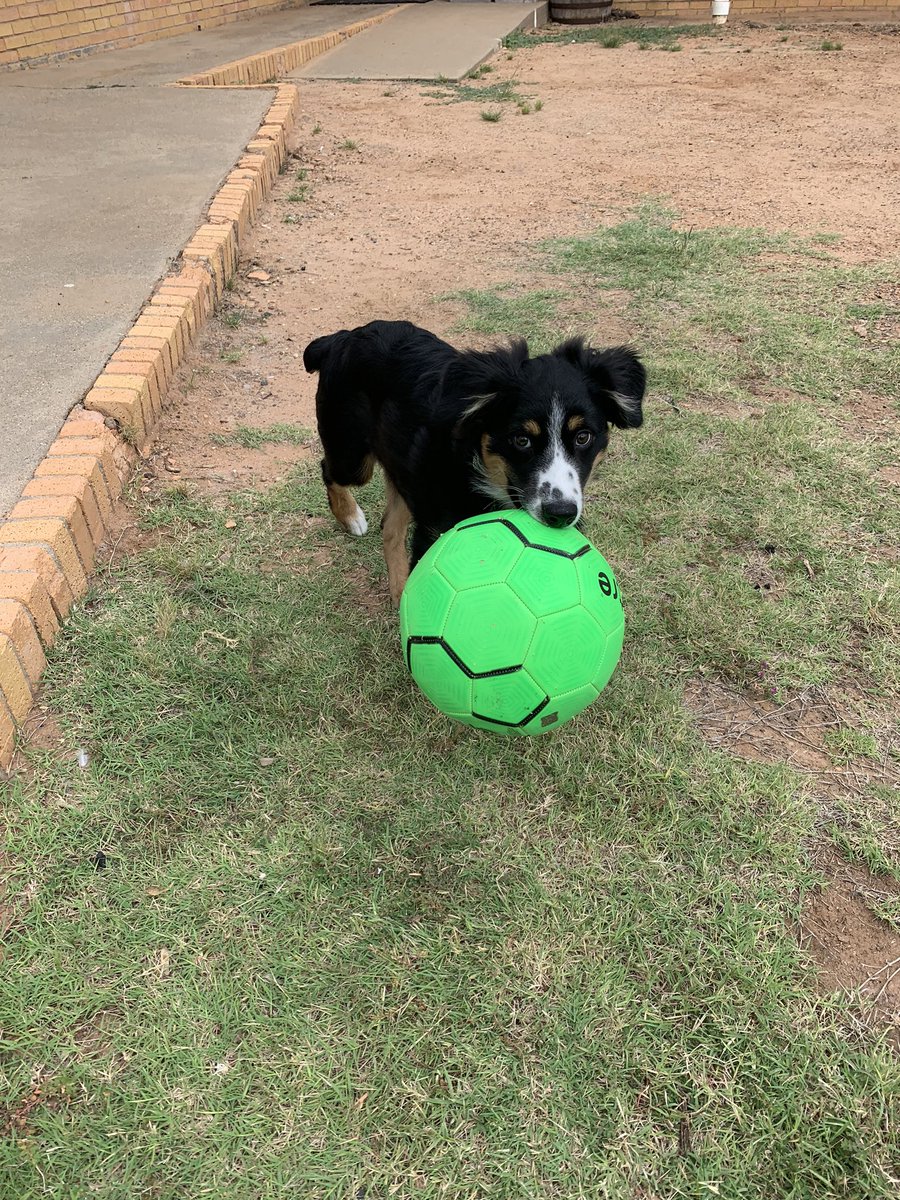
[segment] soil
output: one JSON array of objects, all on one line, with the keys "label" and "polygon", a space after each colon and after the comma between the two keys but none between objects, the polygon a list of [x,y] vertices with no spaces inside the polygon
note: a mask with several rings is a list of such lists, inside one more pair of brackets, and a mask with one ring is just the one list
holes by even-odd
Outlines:
[{"label": "soil", "polygon": [[847,863],[835,854],[824,866],[831,882],[808,899],[798,931],[801,941],[817,964],[822,992],[843,991],[857,994],[863,1002],[863,1011],[885,1028],[889,1044],[900,1054],[900,933],[873,914],[866,900],[896,897],[900,892],[897,883],[872,875],[863,865]]},{"label": "soil", "polygon": [[[496,58],[480,85],[516,78],[519,92],[544,104],[525,117],[510,103],[497,124],[480,120],[489,103],[446,103],[430,95],[435,85],[299,81],[302,109],[293,162],[246,244],[244,262],[229,301],[246,316],[236,329],[214,322],[193,365],[186,369],[160,438],[177,470],[162,473],[193,480],[208,490],[270,482],[311,449],[280,446],[252,452],[211,444],[210,436],[242,424],[290,423],[313,427],[314,381],[302,371],[301,350],[311,337],[379,317],[414,319],[446,337],[462,310],[458,303],[435,298],[455,291],[522,280],[523,249],[544,238],[579,234],[616,219],[648,195],[663,197],[690,225],[736,224],[780,231],[840,233],[840,253],[853,262],[890,258],[900,238],[900,212],[895,193],[900,147],[896,137],[896,97],[900,88],[900,28],[760,29],[737,24],[722,40],[684,39],[681,53],[584,45],[539,45]],[[630,336],[611,300],[609,316],[593,332],[599,345]],[[894,420],[883,398],[871,398],[875,425]],[[819,51],[824,37],[841,40],[841,51]],[[533,272],[527,286],[560,285]],[[245,278],[261,268],[269,280]]]},{"label": "soil", "polygon": [[[823,826],[828,823],[830,807],[850,791],[863,796],[872,785],[900,790],[900,773],[893,764],[898,760],[888,752],[898,737],[895,711],[883,711],[877,734],[879,757],[847,764],[828,751],[827,732],[855,725],[855,712],[865,711],[871,725],[879,725],[872,699],[849,680],[830,689],[812,688],[782,703],[737,692],[715,683],[697,683],[686,690],[686,705],[710,744],[750,761],[788,764],[799,773],[818,802]],[[891,1045],[900,1053],[900,929],[876,916],[873,907],[900,896],[900,884],[891,878],[875,875],[862,864],[846,862],[822,836],[809,849],[826,882],[808,896],[797,934],[819,968],[822,992],[847,991],[860,997],[862,1013],[884,1026]],[[900,856],[900,834],[892,850]]]},{"label": "soil", "polygon": [[[521,93],[544,102],[541,111],[523,115],[510,103],[498,123],[481,121],[482,104],[440,102],[429,85],[300,81],[302,113],[292,161],[244,248],[244,259],[223,313],[211,323],[179,377],[141,488],[147,495],[180,479],[207,496],[277,481],[298,459],[314,455],[314,380],[302,371],[301,351],[312,337],[377,318],[407,318],[449,337],[462,306],[441,296],[460,290],[522,281],[525,248],[549,236],[577,235],[616,220],[647,195],[661,197],[678,211],[685,226],[732,224],[799,233],[836,232],[843,238],[837,252],[852,262],[890,259],[900,238],[896,101],[900,88],[900,35],[896,29],[840,28],[841,51],[818,50],[829,30],[734,27],[720,40],[684,40],[681,53],[568,44],[539,46],[497,57],[485,83],[516,77]],[[873,915],[864,897],[894,887],[830,855],[821,862],[829,884],[811,898],[802,922],[803,938],[820,968],[823,989],[851,989],[867,995],[888,1027],[900,1024],[900,935]],[[832,714],[826,697],[802,698],[789,710],[703,685],[687,698],[706,736],[740,756],[784,761],[812,774],[825,797],[856,783],[833,764],[822,737]],[[220,440],[240,427],[278,423],[310,429],[305,443],[248,450]],[[612,312],[593,332],[597,344],[620,342],[632,332]],[[747,564],[750,581],[777,600],[777,582],[763,562]],[[862,414],[868,432],[895,418],[879,397]],[[527,286],[560,286],[531,271]],[[353,591],[379,605],[386,601],[359,584]]]}]

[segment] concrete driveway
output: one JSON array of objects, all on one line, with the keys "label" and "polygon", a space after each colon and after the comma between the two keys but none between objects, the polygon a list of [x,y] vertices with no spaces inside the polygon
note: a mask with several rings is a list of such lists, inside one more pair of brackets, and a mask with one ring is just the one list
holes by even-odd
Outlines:
[{"label": "concrete driveway", "polygon": [[0,224],[0,518],[7,513],[72,407],[88,389],[168,265],[200,223],[205,206],[256,129],[272,97],[269,90],[192,89],[169,86],[182,76],[348,24],[384,8],[343,6],[294,9],[209,31],[31,70],[0,72],[0,194],[3,198],[3,220]]}]

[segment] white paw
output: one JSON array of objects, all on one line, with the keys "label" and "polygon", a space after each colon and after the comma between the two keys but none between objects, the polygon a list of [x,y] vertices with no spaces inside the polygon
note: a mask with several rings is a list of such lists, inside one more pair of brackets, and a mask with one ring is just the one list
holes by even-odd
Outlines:
[{"label": "white paw", "polygon": [[346,526],[347,530],[352,534],[356,536],[361,536],[367,533],[368,527],[367,519],[361,508],[357,505],[355,514],[347,521]]}]

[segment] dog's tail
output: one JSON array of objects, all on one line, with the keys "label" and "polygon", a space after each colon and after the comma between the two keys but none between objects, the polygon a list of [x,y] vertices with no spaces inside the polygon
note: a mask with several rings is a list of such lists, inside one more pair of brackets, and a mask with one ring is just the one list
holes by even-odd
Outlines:
[{"label": "dog's tail", "polygon": [[342,330],[333,334],[322,336],[311,341],[306,347],[303,354],[304,367],[308,373],[313,373],[321,370],[334,348],[337,341],[345,337],[347,331]]}]

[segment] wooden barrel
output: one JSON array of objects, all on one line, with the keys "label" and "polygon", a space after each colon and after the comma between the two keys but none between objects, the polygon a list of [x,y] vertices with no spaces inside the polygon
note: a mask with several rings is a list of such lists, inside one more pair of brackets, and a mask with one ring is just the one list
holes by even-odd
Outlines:
[{"label": "wooden barrel", "polygon": [[612,0],[550,0],[550,21],[566,24],[584,25],[601,23],[609,20],[612,12]]}]

